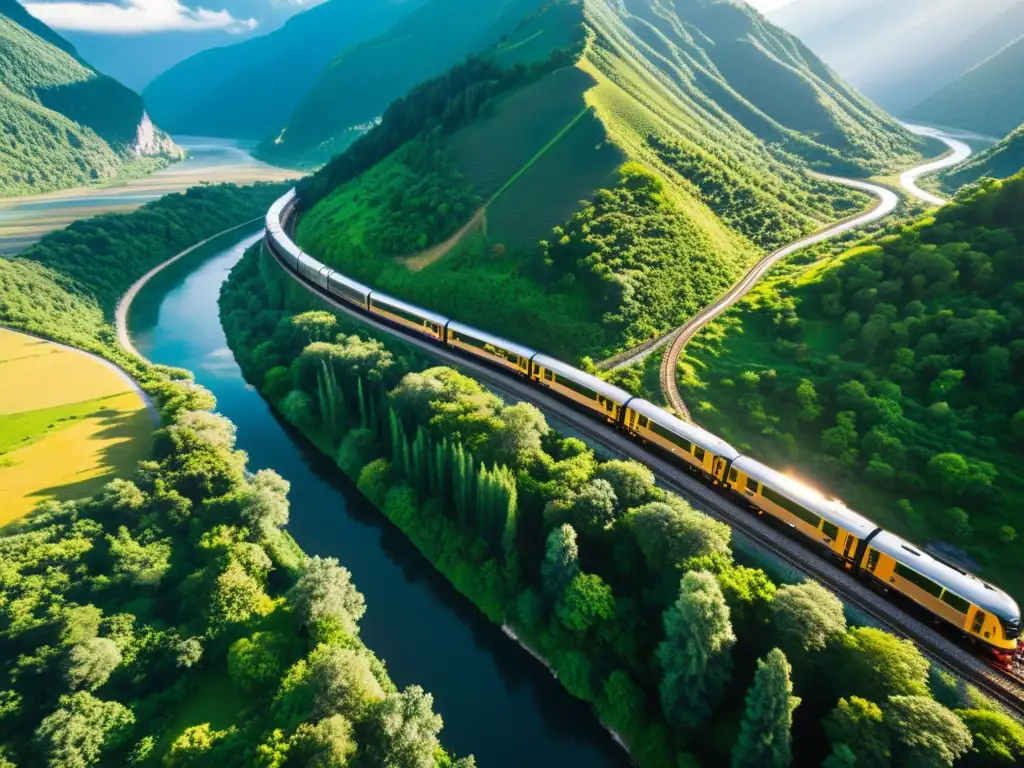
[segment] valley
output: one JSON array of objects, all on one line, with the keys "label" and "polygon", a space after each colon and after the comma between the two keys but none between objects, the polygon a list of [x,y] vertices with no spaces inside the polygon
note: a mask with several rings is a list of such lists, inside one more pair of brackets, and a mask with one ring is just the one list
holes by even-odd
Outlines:
[{"label": "valley", "polygon": [[1001,768],[1024,764],[1024,642],[1020,642],[1021,549],[1024,311],[1019,274],[1024,215],[1024,119],[1016,74],[1024,23],[1018,0],[494,0],[331,0],[261,5],[245,0],[83,3],[0,0],[0,768],[187,768],[516,768],[520,766]]}]

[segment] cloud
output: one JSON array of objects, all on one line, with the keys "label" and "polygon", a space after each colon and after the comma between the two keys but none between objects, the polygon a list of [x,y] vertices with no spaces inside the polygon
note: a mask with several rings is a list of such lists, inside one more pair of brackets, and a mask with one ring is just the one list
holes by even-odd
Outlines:
[{"label": "cloud", "polygon": [[231,33],[240,33],[253,30],[258,24],[254,18],[242,20],[234,18],[228,10],[213,11],[200,7],[190,8],[175,0],[125,0],[121,3],[107,2],[89,2],[81,0],[59,0],[55,2],[26,2],[25,7],[34,16],[55,29],[121,35],[136,35],[156,32],[221,30]]}]

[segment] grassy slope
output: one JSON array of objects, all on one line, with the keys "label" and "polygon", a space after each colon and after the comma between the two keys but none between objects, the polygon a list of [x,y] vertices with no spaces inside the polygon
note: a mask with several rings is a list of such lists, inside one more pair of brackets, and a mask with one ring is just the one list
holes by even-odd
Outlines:
[{"label": "grassy slope", "polygon": [[[556,4],[512,31],[491,54],[503,64],[534,60],[571,41],[573,28],[588,37],[585,52],[577,62],[492,101],[479,118],[445,138],[444,151],[487,206],[485,234],[472,235],[446,257],[413,275],[395,257],[409,254],[372,252],[363,235],[381,219],[380,207],[399,187],[396,180],[405,177],[400,154],[342,185],[303,218],[298,238],[310,252],[376,286],[500,333],[514,327],[519,340],[570,358],[603,354],[671,328],[725,289],[762,252],[844,216],[864,198],[807,177],[808,162],[794,153],[867,171],[903,162],[914,154],[915,141],[840,83],[790,37],[765,25],[760,16],[733,6],[688,4],[679,18],[658,4],[641,18],[598,0],[585,5]],[[625,307],[606,299],[608,284],[593,286],[592,257],[555,268],[540,268],[537,242],[573,216],[597,191],[621,184],[618,168],[628,160],[638,160],[658,181],[664,211],[635,225],[647,229],[602,255],[605,266],[625,285]],[[774,65],[773,73],[740,87],[763,102],[770,114],[745,98],[715,64],[737,59],[714,51],[742,31],[754,36],[742,65],[757,66],[756,56]],[[800,116],[801,132],[787,126],[800,113],[792,99],[764,100],[759,95],[774,85],[783,94],[798,93],[815,117]],[[635,202],[620,200],[602,213],[601,228],[637,215],[624,209]],[[682,18],[704,22],[702,45],[695,44],[697,30]],[[657,233],[671,220],[669,238]]]},{"label": "grassy slope", "polygon": [[281,29],[235,45],[205,50],[181,62],[160,75],[146,88],[144,95],[151,114],[169,131],[193,135],[209,135],[262,139],[279,131],[302,96],[328,62],[348,47],[383,33],[399,18],[419,5],[421,0],[397,0],[367,3],[356,0],[331,0],[292,17]]},{"label": "grassy slope", "polygon": [[964,185],[976,182],[984,177],[1004,179],[1017,173],[1024,167],[1024,124],[1005,138],[985,151],[970,158],[964,163],[940,175],[939,180],[943,188],[952,193]]},{"label": "grassy slope", "polygon": [[[1017,512],[1024,503],[1024,478],[1019,471],[1019,440],[1010,421],[1023,404],[1013,378],[1019,358],[1009,355],[1010,378],[989,385],[983,377],[1005,375],[987,365],[983,352],[997,347],[996,357],[1021,346],[1020,299],[1010,288],[1023,241],[1024,179],[1019,175],[1004,188],[982,192],[900,232],[887,232],[864,245],[835,255],[823,248],[815,258],[777,270],[771,280],[695,339],[682,366],[680,383],[698,421],[740,447],[781,467],[791,465],[813,473],[816,482],[880,524],[922,542],[954,542],[979,564],[983,574],[1021,598],[1024,593],[1024,562],[1019,545],[999,540],[1000,525],[1023,526]],[[939,487],[926,466],[932,455],[957,451],[969,461],[991,463],[997,471],[994,496],[960,496]],[[857,412],[854,454],[833,459],[823,437],[842,409]],[[967,371],[961,386],[942,394],[930,388],[935,365]],[[863,381],[872,397],[898,403],[898,410],[874,400],[866,406],[842,399],[837,388],[852,381]],[[814,383],[820,414],[807,413],[795,389],[804,380]],[[967,509],[973,533],[959,533],[946,511],[954,505]],[[914,321],[918,305],[907,302],[919,280],[923,321]],[[962,332],[990,320],[993,324],[983,339]],[[896,437],[900,445],[872,442],[871,429]],[[896,362],[896,346],[916,351],[909,364]],[[876,458],[891,464],[896,476],[868,465]],[[830,292],[843,297],[839,308],[827,314]],[[859,313],[858,330],[848,325],[847,309]],[[949,274],[936,249],[956,265]],[[928,332],[937,334],[938,350],[928,347]],[[894,320],[881,321],[890,308],[897,308]],[[948,284],[939,277],[953,275]]]},{"label": "grassy slope", "polygon": [[1024,82],[1020,75],[1024,68],[1024,36],[1022,36],[924,101],[911,111],[914,118],[976,131],[995,136],[1004,136],[1024,122]]}]

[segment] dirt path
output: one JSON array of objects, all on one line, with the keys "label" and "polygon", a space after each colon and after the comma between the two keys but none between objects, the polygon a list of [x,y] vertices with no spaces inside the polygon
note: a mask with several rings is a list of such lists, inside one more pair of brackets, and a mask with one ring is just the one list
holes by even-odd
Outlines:
[{"label": "dirt path", "polygon": [[477,227],[483,226],[486,218],[486,205],[480,208],[467,223],[446,240],[442,242],[411,256],[397,257],[396,261],[403,264],[412,272],[418,272],[436,262],[448,253],[468,234]]}]

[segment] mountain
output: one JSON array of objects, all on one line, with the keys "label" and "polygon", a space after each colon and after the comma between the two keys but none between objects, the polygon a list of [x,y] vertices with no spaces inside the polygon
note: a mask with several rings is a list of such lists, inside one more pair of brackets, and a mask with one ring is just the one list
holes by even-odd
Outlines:
[{"label": "mountain", "polygon": [[890,111],[902,113],[980,62],[1024,32],[1024,3],[1014,0],[838,0],[826,3],[815,0],[796,0],[770,14],[771,20],[799,37],[843,77],[874,101]]},{"label": "mountain", "polygon": [[323,71],[298,105],[283,130],[261,146],[257,154],[267,160],[298,167],[319,165],[344,148],[378,117],[390,103],[419,82],[442,73],[471,53],[480,51],[497,42],[502,33],[512,28],[529,13],[544,5],[547,0],[429,0],[383,34],[340,53]]},{"label": "mountain", "polygon": [[997,179],[1006,179],[1024,169],[1024,124],[1005,138],[985,151],[969,158],[966,162],[947,171],[939,176],[940,184],[951,193],[968,184],[974,183],[985,177]]},{"label": "mountain", "polygon": [[155,128],[146,113],[140,96],[111,78],[101,75],[76,56],[74,46],[28,15],[15,0],[0,0],[0,183],[0,194],[23,194],[73,186],[118,175],[127,164],[152,155],[164,160],[180,157],[180,150],[163,134]]},{"label": "mountain", "polygon": [[234,45],[204,51],[178,64],[155,79],[143,93],[155,119],[172,132],[198,135],[261,139],[279,130],[307,88],[330,60],[347,47],[383,32],[402,16],[418,6],[423,0],[384,0],[368,3],[357,0],[330,0],[293,17],[278,31]]},{"label": "mountain", "polygon": [[911,114],[913,118],[943,125],[950,125],[994,136],[1005,135],[1024,122],[1024,79],[1021,75],[1024,70],[1024,34],[1014,41],[915,107]]},{"label": "mountain", "polygon": [[[336,130],[383,111],[380,122],[301,186],[304,209],[298,241],[311,253],[375,286],[545,350],[576,359],[601,356],[669,330],[710,302],[763,253],[843,217],[869,201],[859,194],[811,176],[810,169],[864,175],[888,171],[918,158],[919,141],[834,76],[799,40],[771,25],[743,3],[714,0],[547,1],[504,29],[487,17],[485,31],[499,41],[384,108],[354,97],[355,87],[331,92],[321,79],[321,112],[332,119],[320,128],[336,142],[345,140]],[[431,36],[405,38],[390,50],[396,72],[404,54],[421,55]],[[349,53],[367,63],[378,42]]]}]

